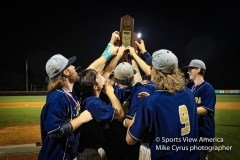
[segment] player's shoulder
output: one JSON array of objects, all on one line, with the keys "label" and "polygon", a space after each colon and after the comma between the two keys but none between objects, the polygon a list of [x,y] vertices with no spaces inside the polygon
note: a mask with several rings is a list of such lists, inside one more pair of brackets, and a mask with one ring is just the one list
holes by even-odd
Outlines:
[{"label": "player's shoulder", "polygon": [[[62,90],[55,90],[53,91],[48,93],[45,106],[47,107],[45,108],[51,108],[51,110],[54,110],[65,109],[65,104],[69,104],[70,102],[70,101]],[[63,107],[58,107],[61,106]]]},{"label": "player's shoulder", "polygon": [[158,90],[156,90],[149,96],[150,100],[157,99],[158,99],[165,96],[169,94],[166,90],[156,89]]},{"label": "player's shoulder", "polygon": [[214,90],[213,86],[209,83],[205,81],[202,87],[204,89],[202,90],[206,90],[213,91]]},{"label": "player's shoulder", "polygon": [[89,97],[88,97],[85,99],[86,103],[91,104],[97,104],[103,101],[98,97],[92,96],[91,96]]},{"label": "player's shoulder", "polygon": [[132,88],[136,89],[137,88],[142,87],[144,84],[141,82],[137,82],[137,84],[136,82]]},{"label": "player's shoulder", "polygon": [[156,88],[155,87],[154,83],[150,81],[144,80],[145,81],[137,82],[133,87],[133,89],[137,90],[145,88],[154,88],[152,87]]},{"label": "player's shoulder", "polygon": [[183,92],[187,94],[194,95],[190,88],[186,87],[184,87],[182,91]]},{"label": "player's shoulder", "polygon": [[59,89],[52,91],[47,94],[47,100],[60,100],[61,99],[66,100],[67,98],[64,92],[65,91],[60,90],[62,89]]}]

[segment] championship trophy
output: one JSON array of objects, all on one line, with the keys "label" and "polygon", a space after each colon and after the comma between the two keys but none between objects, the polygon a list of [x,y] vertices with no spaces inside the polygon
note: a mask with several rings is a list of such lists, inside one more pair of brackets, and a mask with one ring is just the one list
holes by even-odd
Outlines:
[{"label": "championship trophy", "polygon": [[[139,41],[138,40],[136,33],[134,33],[134,20],[131,16],[127,15],[126,15],[122,17],[121,16],[120,30],[119,35],[120,33],[120,40],[116,42],[115,46],[116,45],[119,46],[123,45],[127,47],[127,46],[131,46],[135,48],[136,51],[137,49],[137,44],[136,46],[135,41]],[[131,64],[132,57],[130,55],[128,50],[126,50],[123,55],[119,62],[127,62]]]}]

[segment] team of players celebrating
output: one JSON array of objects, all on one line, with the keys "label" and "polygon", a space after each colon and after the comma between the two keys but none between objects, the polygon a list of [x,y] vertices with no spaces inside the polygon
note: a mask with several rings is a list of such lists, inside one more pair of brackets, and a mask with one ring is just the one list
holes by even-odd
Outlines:
[{"label": "team of players celebrating", "polygon": [[[73,65],[77,57],[72,57],[68,59],[59,54],[53,56],[46,62],[46,69],[49,79],[47,99],[41,113],[41,133],[43,145],[39,154],[38,159],[62,159],[66,160],[75,159],[83,160],[104,159],[113,160],[117,159],[126,160],[144,159],[181,160],[190,160],[207,159],[208,150],[188,150],[193,146],[209,146],[214,145],[211,143],[201,143],[197,140],[199,137],[214,138],[214,110],[216,98],[213,87],[208,83],[204,81],[204,74],[206,70],[205,64],[200,60],[192,60],[186,68],[190,78],[194,83],[192,87],[187,87],[184,75],[178,67],[178,60],[174,53],[165,49],[158,50],[151,55],[146,51],[144,41],[135,42],[138,47],[138,52],[132,47],[119,46],[114,45],[119,38],[119,33],[116,31],[112,33],[111,39],[102,55],[96,60],[86,69],[78,73]],[[131,55],[132,60],[131,64],[127,62],[119,62],[126,50]],[[164,139],[178,139],[178,141],[164,141]],[[176,151],[174,147],[183,148]],[[145,75],[144,81],[141,75]],[[184,141],[184,139],[190,139],[190,141]]]}]

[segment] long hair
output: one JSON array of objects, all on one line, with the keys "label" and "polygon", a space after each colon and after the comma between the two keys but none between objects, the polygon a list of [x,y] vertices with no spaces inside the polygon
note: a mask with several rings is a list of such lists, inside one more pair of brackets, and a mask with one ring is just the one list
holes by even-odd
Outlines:
[{"label": "long hair", "polygon": [[58,76],[51,78],[48,84],[48,91],[52,91],[58,89],[60,89],[65,86],[66,82],[66,78],[63,76],[61,75],[63,74],[59,74]]},{"label": "long hair", "polygon": [[97,72],[93,69],[89,69],[81,71],[79,75],[80,79],[79,78],[80,86],[80,90],[82,93],[82,97],[85,98],[90,96],[94,96],[95,92],[94,94],[94,85],[97,85],[96,79],[97,77]]},{"label": "long hair", "polygon": [[184,86],[185,87],[186,82],[185,80],[184,75],[178,68],[177,71],[175,73],[171,74],[166,74],[156,70],[156,75],[154,75],[152,79],[153,83],[162,89],[167,90],[169,93],[174,94],[175,92],[183,90]]}]

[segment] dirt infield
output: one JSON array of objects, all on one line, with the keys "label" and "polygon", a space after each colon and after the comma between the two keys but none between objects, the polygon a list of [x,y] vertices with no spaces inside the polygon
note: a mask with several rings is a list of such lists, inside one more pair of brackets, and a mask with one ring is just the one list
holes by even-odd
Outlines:
[{"label": "dirt infield", "polygon": [[216,105],[216,109],[225,109],[236,110],[240,110],[240,102],[217,102]]},{"label": "dirt infield", "polygon": [[0,160],[36,160],[38,155],[38,153],[28,153],[30,154],[25,154],[11,155],[0,156]]},{"label": "dirt infield", "polygon": [[0,106],[0,108],[12,108],[27,107],[41,107],[46,103],[44,102],[4,102],[2,103],[1,101]]},{"label": "dirt infield", "polygon": [[8,127],[0,127],[0,142],[1,146],[6,145],[27,144],[39,142],[41,141],[40,130],[40,126],[38,125],[29,125],[25,124],[27,125],[16,126]]}]

